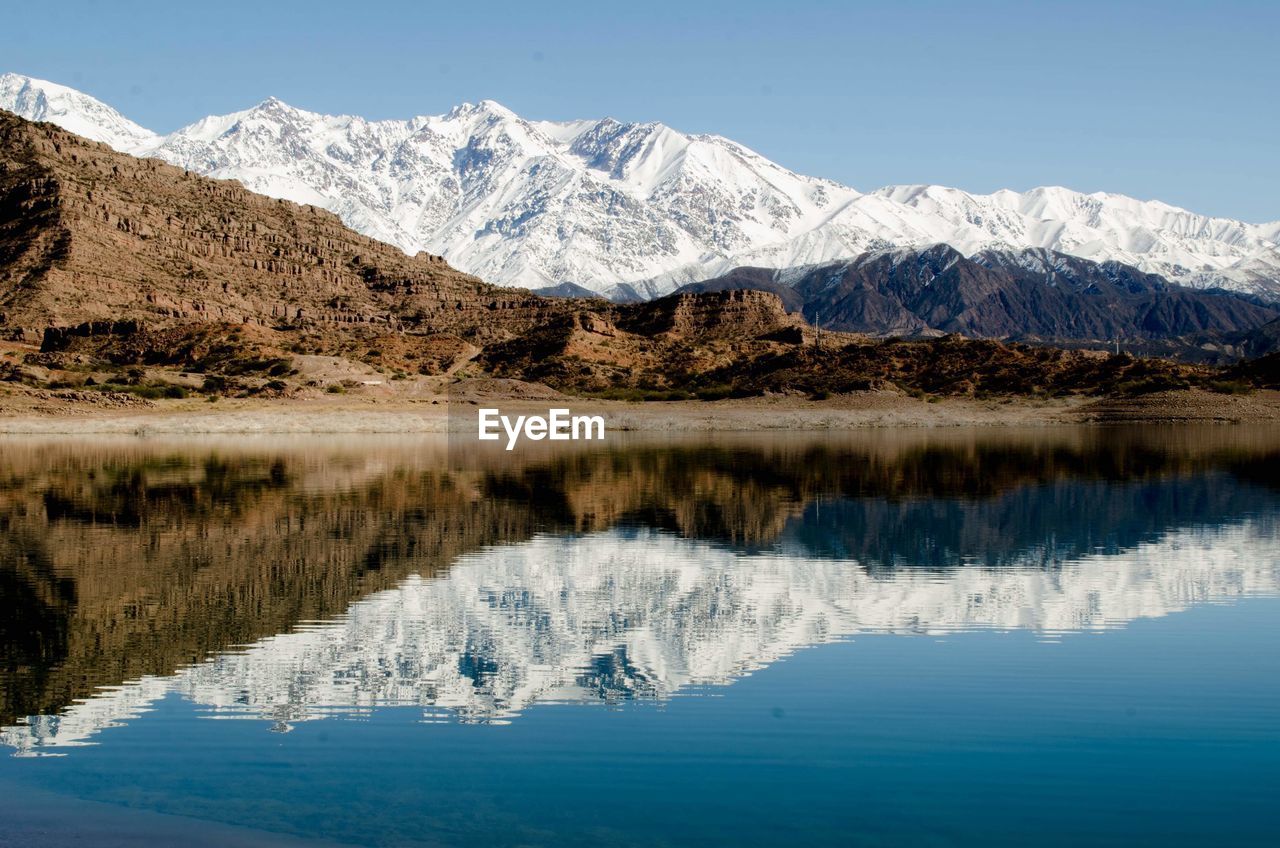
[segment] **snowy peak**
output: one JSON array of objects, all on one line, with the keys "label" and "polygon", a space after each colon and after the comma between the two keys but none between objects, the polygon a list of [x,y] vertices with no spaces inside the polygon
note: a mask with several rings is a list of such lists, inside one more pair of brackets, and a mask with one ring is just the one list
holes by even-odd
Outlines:
[{"label": "snowy peak", "polygon": [[109,106],[85,94],[54,83],[12,73],[0,74],[0,107],[29,120],[51,122],[77,134],[127,152],[146,144],[156,138],[155,134],[130,121]]},{"label": "snowy peak", "polygon": [[981,195],[935,185],[889,186],[866,194],[834,182],[796,174],[721,136],[686,134],[660,123],[627,123],[611,118],[568,121],[528,121],[494,100],[462,104],[441,115],[382,121],[307,112],[272,97],[243,112],[203,119],[166,136],[156,136],[91,97],[58,85],[11,74],[0,77],[0,106],[33,120],[46,120],[134,155],[155,156],[201,174],[239,180],[253,191],[328,208],[356,230],[407,250],[443,254],[454,266],[497,283],[537,288],[572,283],[597,291],[635,291],[649,297],[744,266],[794,268],[851,259],[871,251],[948,244],[968,258],[989,250],[1042,249],[1100,262],[1116,261],[1196,288],[1228,288],[1280,301],[1280,222],[1257,225],[1197,214],[1160,202],[1101,192],[1088,194],[1054,186]]},{"label": "snowy peak", "polygon": [[484,99],[475,104],[465,103],[455,107],[448,113],[448,117],[457,120],[462,120],[479,117],[501,120],[519,120],[517,115],[498,102],[490,99]]}]

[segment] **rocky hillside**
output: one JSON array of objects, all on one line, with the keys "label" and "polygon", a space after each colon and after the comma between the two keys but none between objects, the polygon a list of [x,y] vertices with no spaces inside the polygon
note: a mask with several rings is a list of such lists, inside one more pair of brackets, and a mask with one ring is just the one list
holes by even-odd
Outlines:
[{"label": "rocky hillside", "polygon": [[130,157],[47,124],[37,124],[0,112],[0,326],[16,331],[42,332],[45,326],[128,320],[151,323],[222,322],[270,327],[379,325],[433,332],[485,333],[496,327],[524,327],[566,307],[519,290],[499,289],[453,269],[438,255],[405,256],[399,249],[351,231],[331,212],[256,195],[235,182],[206,179],[154,160]]},{"label": "rocky hillside", "polygon": [[[1142,393],[1199,386],[1236,391],[1217,368],[1090,350],[1070,350],[949,335],[928,340],[875,339],[860,335],[816,330],[785,310],[778,296],[765,292],[727,291],[673,296],[650,303],[578,312],[486,349],[478,360],[488,373],[543,383],[565,392],[649,400],[740,397],[789,394],[821,399],[834,394],[867,391],[891,391],[937,397],[1046,396]],[[721,320],[733,315],[732,325]]]}]

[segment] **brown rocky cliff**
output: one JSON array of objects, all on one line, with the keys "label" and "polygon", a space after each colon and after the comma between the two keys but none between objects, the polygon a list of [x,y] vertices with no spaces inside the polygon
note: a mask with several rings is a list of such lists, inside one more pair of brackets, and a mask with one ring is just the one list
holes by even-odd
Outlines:
[{"label": "brown rocky cliff", "polygon": [[812,342],[812,332],[801,316],[788,313],[778,295],[767,292],[739,290],[675,294],[652,302],[606,307],[599,304],[550,320],[506,342],[489,346],[478,360],[493,374],[543,382],[563,390],[597,392],[620,387],[661,389],[684,384],[700,374]]},{"label": "brown rocky cliff", "polygon": [[127,156],[47,124],[36,124],[0,111],[0,321],[12,329],[127,319],[166,323],[215,321],[269,325],[388,324],[430,332],[517,332],[567,308],[566,302],[493,286],[451,268],[441,257],[422,254],[410,258],[394,247],[357,234],[329,212],[253,194],[238,183],[198,177],[158,161]]},{"label": "brown rocky cliff", "polygon": [[770,292],[747,290],[728,290],[693,293],[680,293],[654,301],[620,308],[617,322],[621,328],[645,336],[662,336],[673,339],[742,338],[758,337],[806,326],[804,318],[787,312],[780,297]]}]

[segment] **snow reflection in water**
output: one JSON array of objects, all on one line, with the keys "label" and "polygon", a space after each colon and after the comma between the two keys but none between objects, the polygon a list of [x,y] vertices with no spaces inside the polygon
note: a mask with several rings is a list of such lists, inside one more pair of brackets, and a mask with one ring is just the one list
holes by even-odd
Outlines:
[{"label": "snow reflection in water", "polygon": [[1198,604],[1280,592],[1280,547],[1273,520],[1264,514],[1223,523],[1182,526],[1120,551],[1085,554],[1046,564],[1043,551],[1025,551],[997,566],[973,564],[931,569],[870,567],[855,560],[772,553],[746,553],[649,529],[619,528],[577,536],[546,535],[461,556],[442,577],[409,576],[398,587],[362,598],[334,621],[310,623],[161,677],[148,677],[101,691],[53,716],[35,716],[0,732],[0,740],[27,756],[90,743],[100,731],[138,717],[160,698],[175,692],[201,706],[209,717],[263,719],[282,732],[296,722],[352,714],[387,706],[421,706],[426,721],[505,722],[535,703],[606,703],[635,698],[661,699],[703,687],[723,686],[805,646],[872,633],[947,634],[976,629],[1030,629],[1049,637],[1062,633],[1118,627],[1139,618],[1165,616]]}]

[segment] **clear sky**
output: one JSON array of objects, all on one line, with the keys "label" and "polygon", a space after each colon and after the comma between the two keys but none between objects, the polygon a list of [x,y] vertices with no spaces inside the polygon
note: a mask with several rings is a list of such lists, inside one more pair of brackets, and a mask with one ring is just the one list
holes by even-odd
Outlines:
[{"label": "clear sky", "polygon": [[624,120],[659,120],[682,130],[724,134],[797,171],[835,179],[863,190],[893,183],[938,183],[980,192],[1051,184],[1157,198],[1198,211],[1258,222],[1280,218],[1280,2],[937,2],[666,2],[387,2],[326,3],[273,0],[146,3],[127,0],[32,0],[7,4],[0,21],[0,67],[84,89],[152,130],[168,131],[210,113],[241,110],[271,95],[306,109],[386,118],[439,113],[462,101],[496,100],[528,118],[553,119],[612,116]]}]

